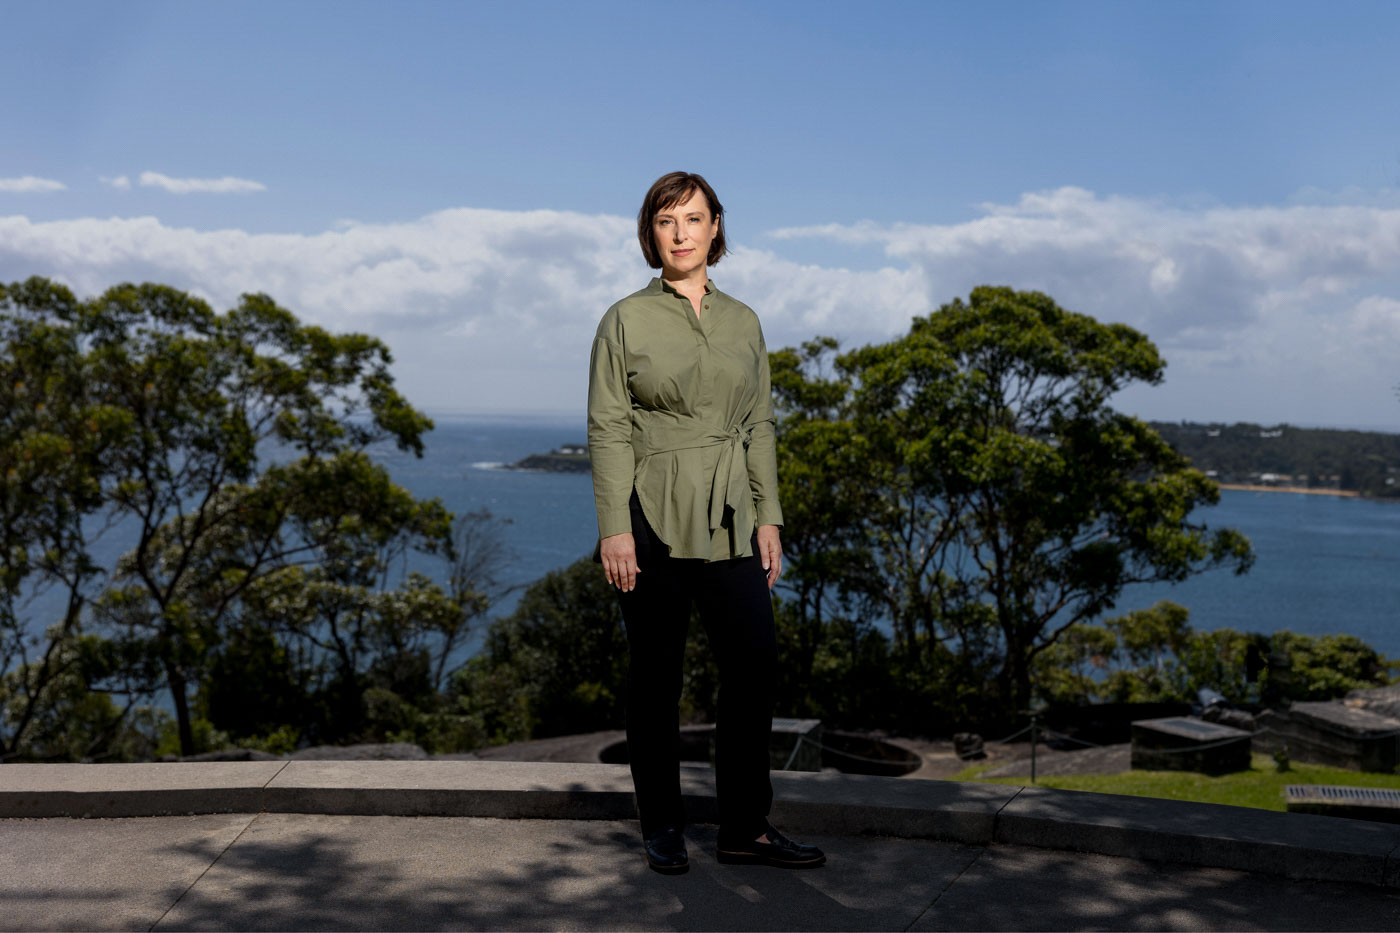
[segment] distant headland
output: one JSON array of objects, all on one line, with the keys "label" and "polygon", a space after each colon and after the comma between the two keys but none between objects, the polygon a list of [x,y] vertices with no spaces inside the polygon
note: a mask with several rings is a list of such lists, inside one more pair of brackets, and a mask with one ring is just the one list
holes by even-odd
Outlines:
[{"label": "distant headland", "polygon": [[1285,424],[1269,426],[1247,423],[1232,424],[1182,422],[1178,423],[1148,422],[1169,444],[1225,489],[1292,492],[1378,499],[1400,499],[1400,434],[1336,429],[1300,428]]},{"label": "distant headland", "polygon": [[586,444],[565,444],[548,453],[540,454],[532,454],[511,464],[504,464],[503,468],[508,469],[560,473],[591,473],[591,467]]}]

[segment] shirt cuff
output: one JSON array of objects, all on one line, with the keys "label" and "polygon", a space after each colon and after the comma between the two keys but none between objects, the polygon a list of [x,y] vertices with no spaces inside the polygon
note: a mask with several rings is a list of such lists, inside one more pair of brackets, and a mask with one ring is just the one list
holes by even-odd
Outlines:
[{"label": "shirt cuff", "polygon": [[775,502],[765,500],[756,503],[757,519],[757,525],[774,525],[783,526],[783,521],[780,506]]},{"label": "shirt cuff", "polygon": [[600,514],[598,522],[600,539],[623,533],[629,533],[633,532],[630,510],[625,509],[607,514]]}]

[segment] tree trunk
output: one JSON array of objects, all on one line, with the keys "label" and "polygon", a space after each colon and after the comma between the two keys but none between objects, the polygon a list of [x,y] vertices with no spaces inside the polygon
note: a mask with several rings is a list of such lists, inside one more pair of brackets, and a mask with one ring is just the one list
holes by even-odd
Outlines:
[{"label": "tree trunk", "polygon": [[167,676],[175,709],[182,757],[195,754],[195,749],[187,693],[187,683],[181,670],[174,663],[166,662]]},{"label": "tree trunk", "polygon": [[1006,656],[1000,679],[1008,697],[1013,704],[1009,712],[1019,718],[1024,711],[1029,709],[1032,698],[1030,666],[1027,658],[1028,648],[1018,640],[1006,635]]}]

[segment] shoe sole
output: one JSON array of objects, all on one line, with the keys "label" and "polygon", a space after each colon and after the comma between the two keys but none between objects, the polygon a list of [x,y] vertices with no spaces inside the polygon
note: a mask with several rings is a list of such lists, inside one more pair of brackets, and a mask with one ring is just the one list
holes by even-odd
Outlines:
[{"label": "shoe sole", "polygon": [[824,864],[827,860],[824,854],[815,858],[801,861],[778,859],[757,853],[717,850],[717,859],[720,863],[729,864],[761,864],[775,867],[792,868],[814,868]]},{"label": "shoe sole", "polygon": [[688,862],[679,865],[667,866],[658,864],[648,859],[647,864],[653,870],[659,873],[670,875],[679,875],[687,872],[689,868]]}]

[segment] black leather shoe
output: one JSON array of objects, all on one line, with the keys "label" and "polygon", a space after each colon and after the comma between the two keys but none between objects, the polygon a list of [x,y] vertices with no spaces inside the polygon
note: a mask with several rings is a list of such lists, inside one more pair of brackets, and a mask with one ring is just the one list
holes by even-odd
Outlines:
[{"label": "black leather shoe", "polygon": [[665,826],[644,839],[648,864],[653,870],[666,874],[679,874],[688,871],[688,858],[681,826]]},{"label": "black leather shoe", "polygon": [[730,864],[762,864],[791,868],[808,868],[820,866],[826,861],[825,855],[818,847],[797,843],[770,826],[765,833],[769,842],[721,840],[717,847],[718,862]]}]

